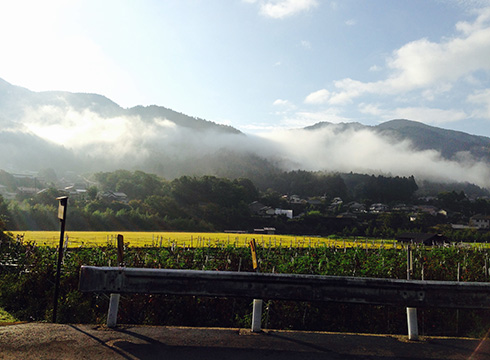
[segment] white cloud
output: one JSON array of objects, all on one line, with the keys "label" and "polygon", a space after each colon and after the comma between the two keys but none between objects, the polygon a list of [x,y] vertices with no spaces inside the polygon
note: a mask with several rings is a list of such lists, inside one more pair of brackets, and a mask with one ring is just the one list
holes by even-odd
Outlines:
[{"label": "white cloud", "polygon": [[356,24],[356,20],[354,19],[350,19],[348,20],[344,23],[348,26],[354,26]]},{"label": "white cloud", "polygon": [[421,94],[424,99],[431,101],[435,100],[438,96],[444,93],[451,91],[454,87],[452,83],[446,82],[442,82],[429,88],[424,90]]},{"label": "white cloud", "polygon": [[268,0],[270,1],[260,2],[260,13],[265,16],[277,19],[280,19],[295,15],[301,12],[307,11],[317,6],[319,2],[316,0]]},{"label": "white cloud", "polygon": [[281,121],[277,122],[272,125],[269,123],[249,123],[241,127],[254,134],[259,134],[262,136],[268,137],[270,133],[273,133],[280,130],[288,130],[292,128],[298,129],[313,125],[320,122],[327,122],[335,124],[342,123],[352,122],[352,120],[339,115],[340,110],[331,106],[329,109],[318,111],[297,111],[293,112],[294,109],[287,109],[287,111],[277,112],[274,114],[281,116]]},{"label": "white cloud", "polygon": [[490,119],[490,89],[486,89],[484,90],[478,91],[468,96],[467,101],[474,104],[480,105],[481,107],[474,110],[474,115],[484,117],[482,118]]},{"label": "white cloud", "polygon": [[490,7],[481,11],[479,17],[472,23],[458,23],[457,29],[461,31],[460,36],[444,39],[438,43],[423,38],[406,44],[392,53],[391,57],[387,59],[387,66],[391,72],[390,76],[386,79],[374,82],[363,82],[347,78],[342,80],[335,81],[334,85],[337,91],[332,93],[330,100],[331,104],[345,104],[364,94],[371,93],[389,95],[398,94],[420,89],[425,90],[434,88],[438,91],[447,91],[451,88],[451,84],[462,78],[470,76],[474,71],[490,71],[490,16]]},{"label": "white cloud", "polygon": [[296,109],[296,107],[293,103],[288,100],[280,99],[278,99],[273,102],[273,106],[279,109],[275,113],[276,115],[280,115],[285,116],[291,112],[292,111]]},{"label": "white cloud", "polygon": [[448,109],[450,110],[424,107],[401,107],[393,109],[382,109],[379,105],[363,103],[359,105],[359,111],[362,113],[368,114],[379,117],[381,120],[402,119],[406,119],[419,121],[428,124],[438,125],[462,120],[468,118],[468,114],[460,110]]},{"label": "white cloud", "polygon": [[330,95],[329,91],[325,89],[322,89],[315,92],[311,93],[305,98],[304,102],[308,104],[323,104],[327,102],[330,96]]},{"label": "white cloud", "polygon": [[291,106],[291,104],[288,100],[278,99],[273,102],[274,107],[275,106],[287,106],[287,107]]},{"label": "white cloud", "polygon": [[343,131],[338,132],[336,126],[329,126],[313,131],[304,129],[276,131],[262,136],[274,141],[284,158],[288,160],[289,169],[318,170],[347,172],[396,174],[400,176],[408,176],[413,175],[419,179],[426,179],[438,181],[467,181],[487,188],[490,184],[490,169],[486,163],[476,161],[467,154],[464,161],[449,160],[443,159],[439,153],[433,150],[420,151],[414,150],[409,141],[396,142],[389,138],[378,134],[368,129]]},{"label": "white cloud", "polygon": [[472,23],[466,22],[458,22],[456,25],[456,29],[461,32],[465,34],[470,34],[481,29],[485,28],[490,20],[490,7],[477,10],[478,15],[476,20]]},{"label": "white cloud", "polygon": [[290,127],[300,128],[312,125],[319,122],[327,122],[334,123],[351,122],[352,120],[341,116],[339,110],[336,108],[327,108],[329,109],[314,112],[302,111],[295,112],[294,115],[288,117],[284,119],[282,123],[284,128],[292,128]]},{"label": "white cloud", "polygon": [[381,117],[384,119],[386,119],[385,115],[387,111],[382,110],[378,104],[374,104],[360,103],[358,107],[360,112],[366,114],[368,114],[376,116]]},{"label": "white cloud", "polygon": [[341,105],[351,103],[353,99],[367,92],[371,92],[371,88],[377,87],[375,83],[364,83],[349,78],[345,78],[347,79],[339,80],[334,82],[334,86],[342,91],[332,93],[329,102],[330,104]]},{"label": "white cloud", "polygon": [[309,50],[310,48],[311,50],[311,44],[310,42],[306,40],[302,40],[301,42],[301,46],[304,48]]},{"label": "white cloud", "polygon": [[152,122],[143,121],[137,116],[120,116],[105,118],[89,110],[78,111],[70,107],[43,106],[35,108],[28,108],[21,122],[25,131],[31,132],[42,138],[65,147],[79,151],[91,156],[114,157],[121,158],[126,155],[141,152],[141,156],[145,155],[147,148],[142,145],[151,143],[155,141],[164,141],[169,137],[169,133],[176,131],[176,124],[166,119],[154,118]]},{"label": "white cloud", "polygon": [[396,108],[394,111],[393,109],[391,118],[404,119],[415,119],[419,121],[423,122],[427,124],[441,124],[453,122],[469,118],[468,115],[463,111],[448,109],[450,110],[432,108],[416,107],[406,107],[404,108]]}]

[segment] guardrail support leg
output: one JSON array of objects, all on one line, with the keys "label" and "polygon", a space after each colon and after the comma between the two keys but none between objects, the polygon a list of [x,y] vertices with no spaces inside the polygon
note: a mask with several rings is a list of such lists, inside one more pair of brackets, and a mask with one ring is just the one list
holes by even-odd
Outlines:
[{"label": "guardrail support leg", "polygon": [[415,308],[406,308],[407,312],[408,333],[408,339],[411,340],[418,340],[418,328],[417,313],[417,309]]},{"label": "guardrail support leg", "polygon": [[252,332],[260,332],[262,331],[261,327],[262,315],[263,304],[263,300],[255,299],[253,301],[252,328],[251,327]]},{"label": "guardrail support leg", "polygon": [[120,298],[120,294],[111,294],[110,297],[109,307],[107,319],[107,326],[110,328],[116,327],[117,323],[117,321],[118,307]]}]

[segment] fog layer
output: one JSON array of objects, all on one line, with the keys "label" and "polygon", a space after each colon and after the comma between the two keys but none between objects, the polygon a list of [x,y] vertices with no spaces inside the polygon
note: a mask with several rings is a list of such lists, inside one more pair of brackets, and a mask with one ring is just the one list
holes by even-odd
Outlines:
[{"label": "fog layer", "polygon": [[[170,164],[190,171],[188,162],[222,153],[251,154],[269,160],[283,170],[297,170],[347,172],[401,176],[413,175],[419,179],[453,182],[469,182],[490,189],[490,167],[485,161],[476,159],[468,152],[461,152],[450,160],[446,159],[436,150],[416,150],[408,140],[399,141],[368,128],[331,125],[317,129],[278,130],[258,135],[248,135],[209,130],[195,129],[178,125],[169,119],[160,117],[146,118],[136,115],[101,116],[97,113],[89,110],[77,110],[72,107],[44,106],[26,108],[22,118],[12,123],[1,132],[0,136],[16,136],[15,145],[4,141],[2,146],[12,153],[25,150],[28,146],[16,143],[27,139],[45,139],[50,145],[48,157],[42,165],[55,167],[57,160],[53,152],[53,146],[62,146],[66,165],[74,161],[84,166],[84,171],[108,171],[120,168],[154,171],[147,164],[156,164],[162,176],[176,174],[175,169],[172,174],[164,173]],[[34,152],[42,159],[42,147],[38,144]],[[213,169],[200,169],[201,172],[213,173]],[[6,161],[5,155],[1,160]]]}]

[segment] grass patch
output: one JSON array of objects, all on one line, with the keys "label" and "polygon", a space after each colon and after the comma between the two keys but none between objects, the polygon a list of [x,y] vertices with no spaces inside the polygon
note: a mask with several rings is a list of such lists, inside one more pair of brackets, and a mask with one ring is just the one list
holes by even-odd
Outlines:
[{"label": "grass patch", "polygon": [[17,319],[0,307],[0,323],[5,323],[16,322],[19,320]]}]

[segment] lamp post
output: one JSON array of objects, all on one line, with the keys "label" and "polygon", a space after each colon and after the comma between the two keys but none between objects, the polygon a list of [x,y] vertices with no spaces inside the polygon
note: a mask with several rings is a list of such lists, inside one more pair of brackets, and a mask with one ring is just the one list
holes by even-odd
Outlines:
[{"label": "lamp post", "polygon": [[58,302],[60,283],[60,278],[61,266],[63,255],[63,241],[65,229],[66,215],[68,198],[67,196],[63,196],[55,199],[59,201],[58,216],[61,224],[60,237],[58,256],[57,268],[55,284],[55,289],[53,307],[53,311],[52,322],[56,324]]}]

